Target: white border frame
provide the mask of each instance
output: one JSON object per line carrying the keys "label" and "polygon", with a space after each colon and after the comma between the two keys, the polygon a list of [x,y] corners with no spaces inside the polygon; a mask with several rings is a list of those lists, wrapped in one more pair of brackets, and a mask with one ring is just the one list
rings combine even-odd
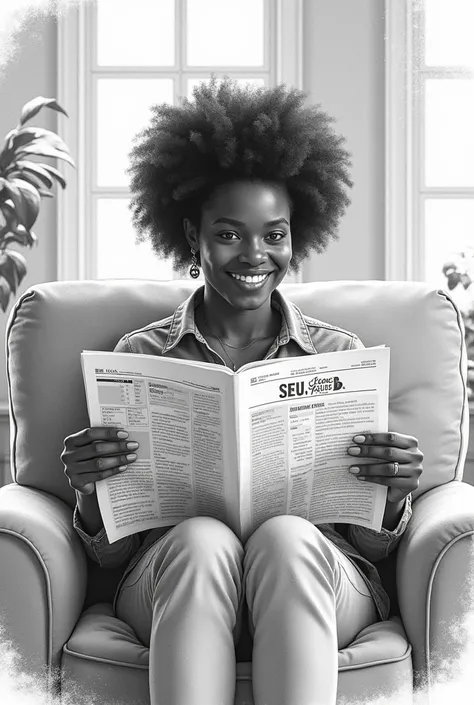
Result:
{"label": "white border frame", "polygon": [[[77,165],[76,171],[61,162],[58,167],[67,179],[67,189],[58,191],[57,206],[57,281],[90,279],[94,270],[93,251],[90,241],[92,209],[92,175],[86,171],[88,165],[90,171],[91,160],[86,158],[86,146],[90,141],[85,116],[91,106],[86,101],[92,73],[92,47],[86,46],[86,22],[90,14],[85,3],[69,7],[66,12],[58,17],[58,59],[57,100],[67,110],[69,117],[58,114],[58,133],[68,146]],[[270,25],[272,34],[276,37],[274,61],[276,68],[275,82],[288,84],[303,90],[303,0],[265,0],[276,4],[274,15],[276,26]],[[298,274],[289,275],[284,281],[303,282],[303,267]],[[171,66],[163,70],[163,75],[174,70]],[[195,72],[197,77],[203,72],[201,68]],[[180,41],[176,51],[183,51]]]}

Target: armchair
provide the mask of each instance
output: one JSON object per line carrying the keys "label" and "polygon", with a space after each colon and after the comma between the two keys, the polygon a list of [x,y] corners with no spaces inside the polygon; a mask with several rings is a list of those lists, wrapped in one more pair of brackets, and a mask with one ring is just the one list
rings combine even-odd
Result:
{"label": "armchair", "polygon": [[[12,482],[0,489],[0,611],[7,636],[21,655],[23,670],[43,678],[47,689],[60,696],[76,690],[122,705],[149,705],[148,676],[149,650],[141,644],[131,628],[114,615],[111,602],[123,569],[103,570],[87,558],[71,523],[75,499],[60,460],[64,437],[89,425],[80,364],[81,350],[112,350],[120,336],[168,315],[200,284],[184,281],[101,280],[44,283],[30,287],[17,301],[9,317],[7,332],[7,366],[11,431]],[[431,678],[442,660],[453,656],[456,645],[445,629],[446,623],[467,613],[468,577],[473,561],[474,487],[461,481],[468,440],[469,416],[466,391],[467,364],[460,313],[447,293],[418,282],[341,281],[282,285],[281,290],[308,315],[355,332],[367,346],[385,344],[391,348],[389,428],[416,436],[424,455],[424,469],[418,489],[413,494],[413,516],[397,550],[377,566],[393,604],[390,618],[362,630],[351,645],[339,652],[338,702],[403,692],[409,703],[418,684]],[[251,674],[251,644],[247,638],[239,647],[236,705],[252,705]]]}

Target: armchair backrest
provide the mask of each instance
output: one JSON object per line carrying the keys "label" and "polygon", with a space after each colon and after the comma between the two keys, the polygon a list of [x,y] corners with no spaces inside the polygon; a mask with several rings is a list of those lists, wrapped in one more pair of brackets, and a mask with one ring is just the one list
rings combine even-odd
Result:
{"label": "armchair backrest", "polygon": [[[122,335],[169,315],[200,283],[184,281],[96,280],[88,281],[54,282],[32,286],[19,298],[10,314],[7,329],[7,368],[10,411],[12,475],[15,482],[48,492],[74,506],[75,495],[68,482],[60,458],[65,437],[89,425],[80,361],[81,350],[112,350]],[[281,285],[281,291],[307,315],[356,333],[366,346],[385,344],[391,348],[389,429],[416,436],[424,455],[424,472],[415,496],[443,483],[461,479],[467,447],[469,422],[466,387],[467,361],[460,313],[447,293],[420,282],[337,281]]]}

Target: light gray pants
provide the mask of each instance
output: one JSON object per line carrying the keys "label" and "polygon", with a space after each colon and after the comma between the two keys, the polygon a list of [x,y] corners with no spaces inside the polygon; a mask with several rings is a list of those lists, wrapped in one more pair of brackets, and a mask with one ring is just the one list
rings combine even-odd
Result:
{"label": "light gray pants", "polygon": [[338,650],[347,646],[363,628],[377,621],[375,604],[360,573],[341,551],[307,520],[294,516],[276,516],[263,523],[246,542],[245,547],[226,525],[209,517],[198,517],[182,521],[148,549],[122,585],[116,604],[116,615],[131,626],[142,643],[150,648],[150,695],[152,705],[233,705],[236,679],[235,646],[239,638],[244,600],[248,603],[249,630],[253,639],[252,678],[255,705],[331,705],[336,702]]}

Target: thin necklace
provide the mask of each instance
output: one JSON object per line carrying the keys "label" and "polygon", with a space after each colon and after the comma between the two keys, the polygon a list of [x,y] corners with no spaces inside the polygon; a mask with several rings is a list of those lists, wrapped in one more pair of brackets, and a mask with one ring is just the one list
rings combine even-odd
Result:
{"label": "thin necklace", "polygon": [[[248,344],[244,346],[234,346],[223,342],[217,334],[211,332],[211,334],[216,337],[219,342],[224,353],[228,359],[231,363],[234,372],[236,369],[235,363],[226,351],[224,346],[228,347],[233,349],[242,350],[246,349],[258,341],[265,340],[270,336],[256,338]],[[211,329],[202,308],[201,309],[201,313],[204,321],[209,330]]]}

